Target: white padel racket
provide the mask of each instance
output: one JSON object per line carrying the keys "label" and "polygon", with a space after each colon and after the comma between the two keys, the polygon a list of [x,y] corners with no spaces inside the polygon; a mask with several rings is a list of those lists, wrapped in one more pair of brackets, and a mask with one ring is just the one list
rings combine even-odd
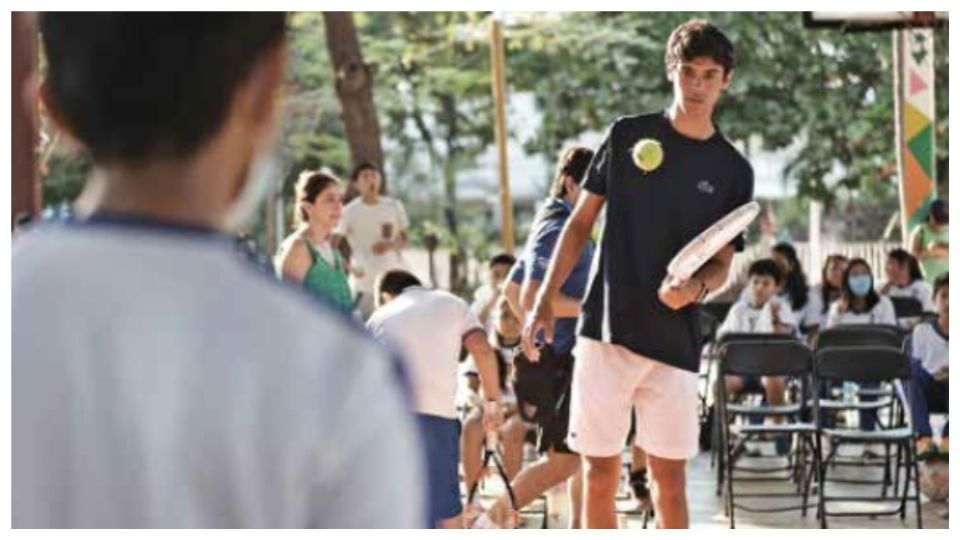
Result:
{"label": "white padel racket", "polygon": [[760,205],[755,201],[750,201],[734,210],[717,221],[684,246],[674,257],[667,266],[667,273],[676,281],[684,281],[690,278],[698,269],[738,235],[743,232],[758,215],[761,209]]}

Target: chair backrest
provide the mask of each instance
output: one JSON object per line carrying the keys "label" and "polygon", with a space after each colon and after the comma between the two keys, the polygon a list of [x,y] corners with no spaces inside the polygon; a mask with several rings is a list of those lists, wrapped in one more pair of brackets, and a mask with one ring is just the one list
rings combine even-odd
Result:
{"label": "chair backrest", "polygon": [[725,319],[732,306],[732,302],[708,302],[700,305],[702,311],[707,313],[714,317],[718,321],[722,323]]}
{"label": "chair backrest", "polygon": [[898,318],[904,318],[921,317],[924,313],[924,309],[923,305],[918,299],[911,297],[901,297],[891,296],[890,299],[893,305],[896,317]]}
{"label": "chair backrest", "polygon": [[758,342],[769,343],[792,342],[799,342],[797,338],[790,334],[767,333],[729,332],[719,336],[717,339],[718,346],[722,347],[727,344],[733,342]]}
{"label": "chair backrest", "polygon": [[816,348],[817,350],[835,347],[888,347],[900,349],[906,336],[903,330],[895,326],[881,325],[855,324],[857,325],[845,325],[821,330],[817,338]]}
{"label": "chair backrest", "polygon": [[855,346],[851,347],[831,347],[818,349],[814,357],[814,376],[819,380],[847,381],[861,383],[890,381],[910,378],[911,372],[908,358],[901,348],[878,346]]}
{"label": "chair backrest", "polygon": [[699,321],[701,333],[701,346],[714,341],[716,336],[716,332],[720,323],[713,315],[701,309]]}
{"label": "chair backrest", "polygon": [[[785,341],[782,335],[767,335],[781,338],[768,340],[756,339],[739,341],[731,339],[725,342],[720,352],[720,374],[725,375],[786,376],[802,376],[812,373],[812,351],[805,345],[794,339]],[[763,334],[753,334],[753,336],[766,336]]]}

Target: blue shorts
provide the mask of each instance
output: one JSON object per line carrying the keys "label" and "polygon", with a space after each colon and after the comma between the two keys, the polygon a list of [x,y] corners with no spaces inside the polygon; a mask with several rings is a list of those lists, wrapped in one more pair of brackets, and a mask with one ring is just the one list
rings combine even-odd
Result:
{"label": "blue shorts", "polygon": [[458,516],[463,510],[460,493],[459,476],[459,443],[461,428],[459,420],[423,414],[416,414],[421,433],[426,460],[429,483],[429,507],[430,525],[434,525],[440,520]]}

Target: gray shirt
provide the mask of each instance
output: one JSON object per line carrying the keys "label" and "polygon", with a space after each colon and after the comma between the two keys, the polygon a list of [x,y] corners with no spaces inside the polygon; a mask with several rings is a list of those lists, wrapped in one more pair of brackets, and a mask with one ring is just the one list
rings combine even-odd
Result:
{"label": "gray shirt", "polygon": [[12,522],[14,527],[227,527],[231,528],[322,527],[420,527],[426,523],[420,449],[413,422],[387,354],[336,314],[323,309],[305,294],[278,284],[241,261],[228,239],[206,232],[189,232],[127,222],[40,227],[14,242],[12,272]]}

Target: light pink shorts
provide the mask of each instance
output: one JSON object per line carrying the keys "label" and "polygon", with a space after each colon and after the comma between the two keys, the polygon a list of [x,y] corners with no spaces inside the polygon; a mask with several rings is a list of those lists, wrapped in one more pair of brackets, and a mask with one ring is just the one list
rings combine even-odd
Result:
{"label": "light pink shorts", "polygon": [[568,446],[582,455],[593,457],[613,457],[622,452],[629,429],[631,408],[635,408],[637,416],[637,432],[635,443],[651,455],[667,459],[686,460],[698,454],[698,375],[637,354],[621,346],[578,336],[574,352],[575,356],[569,429],[567,439]]}

